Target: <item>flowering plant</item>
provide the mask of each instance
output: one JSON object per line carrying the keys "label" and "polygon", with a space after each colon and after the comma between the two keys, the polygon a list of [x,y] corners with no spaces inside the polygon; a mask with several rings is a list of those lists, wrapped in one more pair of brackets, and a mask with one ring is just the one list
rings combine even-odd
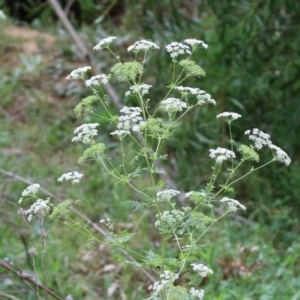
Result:
{"label": "flowering plant", "polygon": [[[210,94],[197,88],[182,85],[190,76],[205,77],[205,71],[191,59],[195,51],[208,48],[207,44],[200,40],[188,39],[183,43],[173,42],[165,47],[172,61],[173,74],[166,93],[158,104],[151,101],[149,96],[152,86],[143,82],[147,59],[148,51],[159,49],[159,46],[152,42],[144,40],[139,41],[128,47],[128,51],[134,54],[135,60],[124,63],[111,49],[111,44],[117,37],[107,37],[95,46],[94,51],[104,49],[110,51],[117,61],[108,74],[99,74],[89,79],[85,77],[91,68],[85,67],[72,71],[66,79],[82,79],[93,94],[80,102],[75,109],[76,116],[81,117],[89,112],[101,118],[101,111],[105,113],[104,118],[109,119],[115,129],[109,134],[120,143],[120,164],[111,156],[103,143],[97,141],[99,123],[82,124],[74,132],[75,136],[71,141],[83,143],[87,148],[79,159],[80,165],[87,160],[92,160],[100,164],[107,174],[134,191],[136,199],[130,203],[135,208],[141,207],[152,212],[155,219],[153,226],[160,236],[161,240],[156,250],[149,249],[141,253],[130,250],[130,240],[134,237],[134,233],[128,232],[117,233],[114,229],[114,223],[108,218],[100,220],[100,225],[105,226],[105,236],[102,240],[96,237],[84,226],[84,233],[94,241],[98,241],[112,247],[115,253],[130,265],[151,271],[157,274],[157,281],[149,286],[150,295],[148,299],[203,299],[205,293],[203,289],[199,289],[192,285],[197,276],[204,277],[211,275],[214,271],[202,263],[201,257],[197,257],[201,239],[215,223],[229,213],[247,209],[240,201],[222,195],[231,191],[233,184],[257,170],[275,161],[289,165],[291,161],[287,154],[270,140],[270,136],[257,129],[247,130],[244,134],[249,137],[250,144],[236,147],[232,137],[231,124],[242,116],[233,112],[223,112],[216,116],[228,123],[230,139],[229,149],[224,148],[210,149],[208,156],[212,158],[214,164],[212,177],[205,187],[199,187],[199,191],[191,191],[184,193],[169,186],[162,178],[164,172],[159,161],[167,159],[167,154],[163,152],[164,143],[173,134],[175,127],[180,124],[180,120],[192,110],[207,104],[217,104]],[[40,186],[36,184],[24,190],[20,203],[26,197],[33,197],[38,200],[26,213],[31,221],[34,217],[43,218],[48,215],[51,219],[69,218],[68,208],[73,201],[68,200],[56,206],[50,204],[48,200],[38,199],[36,195]],[[128,85],[128,90],[125,94],[134,106],[123,105],[118,115],[114,115],[113,110],[104,92],[105,85],[115,79]],[[259,163],[259,155],[256,151],[265,148],[271,150],[272,158],[267,162],[257,167],[251,167],[249,171],[241,177],[237,177],[237,171],[248,159]],[[78,183],[84,175],[75,171],[63,175],[57,180]],[[216,187],[215,182],[227,165],[227,179],[221,187]],[[136,178],[142,175],[149,179],[150,186],[140,188]],[[135,154],[127,153],[124,146],[130,139],[134,145]],[[134,257],[134,262],[121,254],[120,249],[130,252]],[[216,217],[214,211],[214,206],[223,206],[223,213]],[[177,248],[177,256],[172,256],[167,250],[175,244]],[[68,219],[67,225],[74,228],[79,232],[78,224]],[[180,279],[185,276],[191,279],[186,285],[180,286]],[[102,107],[99,113],[94,111],[93,106],[97,101]],[[183,203],[177,200],[180,196],[185,199]]]}

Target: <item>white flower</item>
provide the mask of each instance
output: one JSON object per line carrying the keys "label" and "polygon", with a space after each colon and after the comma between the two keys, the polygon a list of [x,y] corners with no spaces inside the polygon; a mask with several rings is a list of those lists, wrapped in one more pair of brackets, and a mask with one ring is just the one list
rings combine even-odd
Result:
{"label": "white flower", "polygon": [[160,275],[160,281],[155,282],[153,285],[149,286],[149,290],[152,290],[157,294],[164,288],[173,284],[174,281],[179,278],[178,274],[173,273],[167,270]]}
{"label": "white flower", "polygon": [[206,197],[207,195],[205,191],[195,192],[197,191],[191,191],[185,194],[185,196],[186,198],[190,198],[191,196]]}
{"label": "white flower", "polygon": [[23,197],[26,197],[30,195],[35,196],[35,194],[39,191],[40,187],[40,185],[38,184],[33,184],[29,186],[22,192],[22,196],[18,201],[19,205],[23,200]]}
{"label": "white flower", "polygon": [[219,201],[226,204],[227,206],[229,211],[235,212],[239,209],[246,210],[246,207],[244,205],[240,204],[241,203],[237,200],[231,199],[227,197],[224,197]]}
{"label": "white flower", "polygon": [[1,11],[3,10],[0,10],[0,19],[1,19],[5,20],[6,18],[5,14]]}
{"label": "white flower", "polygon": [[187,103],[184,102],[176,98],[168,98],[160,102],[160,109],[166,112],[170,115],[171,115],[177,112],[181,111],[185,108],[187,108]]}
{"label": "white flower", "polygon": [[280,162],[282,162],[287,166],[291,163],[291,159],[290,158],[285,151],[284,151],[280,148],[272,144],[273,145],[269,145],[269,148],[273,150],[274,155],[274,159]]}
{"label": "white flower", "polygon": [[171,199],[177,195],[181,194],[180,193],[179,191],[171,189],[167,190],[165,190],[157,193],[157,197],[158,201],[170,201]]}
{"label": "white flower", "polygon": [[138,94],[140,93],[142,95],[148,94],[149,90],[152,86],[152,85],[145,84],[141,84],[139,85],[135,85],[130,87],[130,91],[127,91],[125,94],[125,96],[128,96],[134,94]]}
{"label": "white flower", "polygon": [[117,39],[116,37],[112,36],[105,38],[100,41],[97,45],[93,47],[94,48],[92,49],[97,51],[102,49],[109,48],[109,46],[113,40]]}
{"label": "white flower", "polygon": [[112,132],[109,134],[114,135],[120,138],[121,139],[125,136],[131,133],[129,132],[131,131],[125,130],[116,130]]}
{"label": "white flower", "polygon": [[198,103],[196,104],[201,105],[206,103],[210,103],[216,105],[216,101],[215,100],[211,98],[211,95],[202,90],[201,90],[198,88],[194,88],[179,86],[173,88],[180,91],[182,96],[184,97],[189,94],[196,96]]}
{"label": "white flower", "polygon": [[240,114],[232,112],[224,112],[220,114],[219,114],[215,117],[220,118],[221,118],[227,122],[230,123],[235,120],[243,116],[240,115]]}
{"label": "white flower", "polygon": [[234,158],[236,157],[234,152],[230,150],[223,148],[218,147],[216,150],[212,149],[209,150],[210,152],[209,156],[212,158],[216,158],[216,162],[219,163],[221,163],[229,158]]}
{"label": "white flower", "polygon": [[97,129],[95,128],[100,125],[97,123],[91,123],[89,124],[84,124],[75,129],[74,133],[75,135],[78,134],[72,140],[72,142],[80,141],[84,143],[85,144],[89,144],[94,142],[93,139],[98,133]]}
{"label": "white flower", "polygon": [[197,272],[201,277],[205,277],[209,274],[213,274],[213,271],[206,266],[202,264],[198,264],[192,263],[191,266],[193,266],[193,271]]}
{"label": "white flower", "polygon": [[77,79],[82,78],[85,73],[92,68],[89,66],[84,66],[86,67],[82,67],[74,70],[65,78],[68,79]]}
{"label": "white flower", "polygon": [[50,208],[49,204],[48,206],[49,200],[38,199],[35,203],[31,205],[30,209],[26,210],[24,214],[29,215],[28,218],[29,223],[35,215],[39,215],[37,214],[44,216],[49,213],[50,209]]}
{"label": "white flower", "polygon": [[176,59],[178,55],[185,54],[191,54],[191,52],[189,46],[185,45],[181,43],[176,42],[172,42],[172,43],[166,46],[167,53],[168,52],[169,52],[172,59],[174,60]]}
{"label": "white flower", "polygon": [[66,181],[71,181],[71,179],[73,184],[79,183],[80,180],[84,175],[76,171],[72,171],[74,172],[69,172],[64,174],[59,178],[58,179],[59,182],[61,182],[65,180]]}
{"label": "white flower", "polygon": [[195,46],[197,47],[198,45],[201,46],[206,49],[207,47],[208,49],[208,45],[202,41],[201,40],[193,39],[186,39],[184,42],[189,45],[193,47]]}
{"label": "white flower", "polygon": [[133,43],[135,44],[128,47],[128,52],[132,51],[132,52],[136,53],[142,51],[146,51],[150,49],[159,49],[158,45],[152,42],[144,40],[143,40]]}
{"label": "white flower", "polygon": [[[131,130],[135,131],[137,132],[141,126],[145,124],[142,117],[141,118],[141,113],[142,111],[140,107],[129,107],[125,106],[119,111],[125,115],[119,117],[118,122],[119,120],[117,127],[120,131],[127,132]],[[116,133],[122,133],[120,132],[114,132],[117,136],[118,134]]]}
{"label": "white flower", "polygon": [[103,84],[107,84],[108,82],[108,77],[104,74],[99,74],[101,75],[97,75],[92,77],[88,80],[85,81],[86,86],[99,85],[102,83]]}
{"label": "white flower", "polygon": [[[168,227],[173,228],[177,223],[181,223],[185,215],[185,213],[181,211],[177,210],[173,210],[169,211],[165,211],[162,213],[160,218],[162,222],[166,224]],[[156,227],[158,227],[162,225],[160,222],[161,221],[156,221],[155,224]],[[158,218],[158,215],[157,216]]]}
{"label": "white flower", "polygon": [[189,290],[189,291],[192,297],[196,298],[197,299],[202,300],[204,296],[205,292],[205,291],[201,289],[202,290],[198,290],[193,287]]}
{"label": "white flower", "polygon": [[264,146],[268,146],[272,145],[272,142],[269,135],[261,131],[256,128],[255,128],[251,130],[247,130],[245,133],[245,135],[249,135],[249,139],[253,141],[254,143],[254,148],[258,149],[258,150],[262,148]]}
{"label": "white flower", "polygon": [[29,186],[22,192],[22,197],[25,197],[31,194],[35,195],[40,188],[40,185],[38,184],[33,184]]}

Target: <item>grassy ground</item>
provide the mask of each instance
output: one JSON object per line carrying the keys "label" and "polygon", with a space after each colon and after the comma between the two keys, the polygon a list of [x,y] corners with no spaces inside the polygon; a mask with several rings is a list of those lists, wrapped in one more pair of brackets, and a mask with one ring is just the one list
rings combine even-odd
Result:
{"label": "grassy ground", "polygon": [[[64,35],[53,36],[15,27],[4,27],[1,32],[0,41],[1,72],[0,85],[0,164],[2,169],[15,173],[23,178],[40,184],[61,199],[81,200],[76,207],[87,215],[92,221],[97,222],[102,218],[109,217],[116,222],[118,230],[139,228],[139,233],[134,242],[134,247],[139,251],[155,247],[155,231],[149,227],[149,216],[146,212],[139,214],[134,213],[124,205],[124,200],[133,198],[134,194],[109,179],[98,167],[87,164],[82,170],[76,163],[83,150],[80,146],[70,143],[74,128],[83,122],[74,117],[72,110],[86,92],[80,84],[66,82],[64,79],[69,72],[81,65],[71,47],[65,47],[72,42]],[[273,215],[269,223],[257,220],[249,222],[241,221],[233,217],[216,224],[209,235],[203,241],[202,259],[214,270],[214,276],[198,282],[198,286],[208,291],[205,299],[228,300],[226,299],[293,300],[300,299],[299,285],[300,255],[300,240],[296,236],[297,220],[289,217],[289,210],[275,207],[266,209],[266,215]],[[45,223],[48,230],[46,259],[49,287],[64,298],[70,293],[74,299],[146,299],[150,283],[137,268],[127,267],[111,258],[110,249],[96,243],[92,244],[83,236],[61,224]],[[15,268],[32,272],[32,264],[29,260],[27,253],[28,248],[35,247],[40,251],[40,244],[37,225],[26,226],[17,212],[20,207],[17,202],[22,191],[27,185],[15,179],[1,175],[0,186],[1,191],[0,258],[6,257],[13,263]],[[19,299],[37,299],[22,282],[4,269],[1,269],[0,292],[12,295]],[[84,183],[75,187],[58,184],[56,180],[61,174],[73,169],[85,171]],[[101,127],[100,137],[114,152],[115,144],[108,136],[109,123]],[[247,219],[255,218],[256,209],[244,215]],[[42,280],[41,261],[37,257],[37,269]],[[200,180],[197,173],[194,180]],[[184,185],[185,178],[180,178]],[[283,222],[289,223],[282,226]]]}

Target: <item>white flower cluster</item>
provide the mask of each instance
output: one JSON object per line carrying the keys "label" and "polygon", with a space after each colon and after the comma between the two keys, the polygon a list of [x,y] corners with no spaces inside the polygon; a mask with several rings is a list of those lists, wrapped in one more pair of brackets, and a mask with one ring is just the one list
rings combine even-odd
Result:
{"label": "white flower cluster", "polygon": [[179,278],[178,274],[173,273],[168,270],[165,270],[160,276],[160,281],[154,283],[153,285],[149,286],[149,290],[152,290],[156,292],[157,295],[160,291],[168,286],[172,285],[175,280]]}
{"label": "white flower cluster", "polygon": [[99,74],[101,75],[96,75],[85,81],[86,86],[90,87],[90,86],[94,85],[96,86],[102,84],[100,83],[105,84],[109,83],[108,82],[108,77],[104,74]]}
{"label": "white flower cluster", "polygon": [[160,201],[169,201],[174,197],[177,195],[181,194],[180,193],[179,191],[171,189],[167,190],[165,190],[157,193],[157,200]]}
{"label": "white flower cluster", "polygon": [[59,182],[61,182],[65,180],[66,181],[72,181],[72,184],[75,184],[80,182],[80,180],[84,175],[76,171],[72,171],[74,172],[69,172],[64,174],[59,178],[58,179]]}
{"label": "white flower cluster", "polygon": [[84,124],[75,129],[74,133],[75,135],[78,134],[72,140],[72,142],[78,142],[76,141],[82,142],[85,144],[90,144],[94,142],[93,138],[98,134],[96,127],[100,125],[97,123],[91,123],[89,124]]}
{"label": "white flower cluster", "polygon": [[0,10],[0,19],[1,19],[5,20],[6,18],[6,17],[2,10]]}
{"label": "white flower cluster", "polygon": [[192,263],[191,266],[193,266],[193,271],[197,272],[201,277],[205,277],[209,274],[213,274],[213,271],[209,268],[206,266],[202,264],[198,264]]}
{"label": "white flower cluster", "polygon": [[232,112],[224,112],[222,113],[217,115],[217,116],[215,117],[220,118],[224,120],[229,123],[237,119],[243,117],[240,114]]}
{"label": "white flower cluster", "polygon": [[120,116],[118,121],[119,121],[118,125],[117,126],[119,130],[128,131],[131,129],[136,132],[138,132],[140,127],[141,126],[145,124],[142,117],[141,118],[141,113],[142,111],[140,107],[129,107],[125,106],[119,111],[124,114],[124,116]]}
{"label": "white flower cluster", "polygon": [[22,197],[20,198],[18,202],[19,204],[23,201],[23,197],[26,197],[30,195],[35,196],[35,194],[39,191],[40,187],[40,185],[38,184],[33,184],[29,186],[22,192]]}
{"label": "white flower cluster", "polygon": [[211,149],[209,150],[210,152],[209,156],[212,158],[216,158],[216,163],[221,163],[226,160],[231,158],[235,158],[236,157],[234,152],[230,150],[223,148],[218,147],[217,149]]}
{"label": "white flower cluster", "polygon": [[185,194],[186,199],[187,198],[192,197],[190,196],[195,196],[206,197],[207,195],[205,191],[195,192],[197,191],[191,191]]}
{"label": "white flower cluster", "polygon": [[244,205],[240,204],[241,203],[237,200],[232,199],[227,197],[224,197],[219,201],[226,204],[227,206],[229,211],[235,212],[239,209],[246,210],[246,207]]}
{"label": "white flower cluster", "polygon": [[253,141],[254,143],[254,148],[258,149],[258,150],[265,146],[271,149],[273,153],[274,159],[285,164],[287,166],[291,163],[291,159],[290,158],[285,151],[284,151],[279,147],[274,145],[270,139],[269,135],[261,131],[256,128],[255,128],[251,130],[247,130],[244,135],[249,135],[249,139]]}
{"label": "white flower cluster", "polygon": [[[167,225],[172,228],[173,226],[182,221],[185,215],[184,212],[177,210],[173,210],[171,211],[164,211],[161,216],[161,221]],[[159,220],[155,222],[155,227],[159,227],[162,225]],[[155,216],[158,217],[158,215]]]}
{"label": "white flower cluster", "polygon": [[85,73],[89,70],[91,70],[91,67],[89,66],[84,66],[86,67],[82,67],[74,70],[65,78],[68,79],[78,79],[82,78]]}
{"label": "white flower cluster", "polygon": [[183,97],[189,94],[196,96],[198,103],[196,104],[201,105],[207,103],[205,102],[210,103],[216,105],[216,101],[215,100],[211,98],[211,95],[202,90],[201,90],[198,88],[194,88],[179,86],[175,87],[174,88],[174,89],[179,90],[181,93]]}
{"label": "white flower cluster", "polygon": [[150,49],[159,49],[159,46],[156,44],[152,42],[144,40],[143,40],[135,42],[133,45],[132,45],[128,47],[128,52],[132,51],[132,52],[136,53],[142,51],[146,51]]}
{"label": "white flower cluster", "polygon": [[184,42],[189,45],[193,47],[195,46],[197,46],[195,47],[200,46],[206,49],[207,47],[208,49],[208,45],[202,41],[201,40],[193,39],[186,39]]}
{"label": "white flower cluster", "polygon": [[145,84],[141,84],[139,85],[135,85],[130,87],[130,91],[127,91],[125,94],[125,96],[128,96],[134,94],[139,94],[143,95],[148,94],[149,90],[152,86],[152,85]]}
{"label": "white flower cluster", "polygon": [[283,163],[287,166],[291,163],[291,159],[290,158],[285,151],[284,151],[279,147],[276,146],[272,144],[273,145],[269,145],[269,147],[272,151],[273,149],[274,158],[278,161]]}
{"label": "white flower cluster", "polygon": [[29,186],[22,192],[22,197],[25,197],[31,194],[35,195],[38,191],[40,189],[40,185],[38,184],[33,184]]}
{"label": "white flower cluster", "polygon": [[205,292],[205,291],[201,289],[202,290],[198,290],[193,287],[189,290],[191,296],[197,299],[202,300],[204,296]]}
{"label": "white flower cluster", "polygon": [[49,200],[38,199],[35,203],[31,205],[30,209],[26,210],[25,213],[26,215],[30,215],[28,217],[28,221],[30,222],[34,216],[35,215],[33,214],[38,215],[38,214],[44,216],[49,213],[50,209],[50,208],[49,204],[48,206]]}
{"label": "white flower cluster", "polygon": [[109,48],[109,44],[110,45],[112,41],[116,39],[116,37],[112,36],[105,38],[100,41],[97,45],[93,47],[93,50],[100,51],[98,50]]}
{"label": "white flower cluster", "polygon": [[184,102],[176,98],[168,98],[160,102],[160,109],[166,112],[170,115],[171,115],[177,112],[181,111],[185,108],[187,108],[187,103]]}
{"label": "white flower cluster", "polygon": [[169,52],[172,59],[174,60],[176,59],[178,55],[185,54],[191,54],[190,47],[181,43],[176,42],[172,42],[172,43],[168,45],[165,47],[167,51],[168,52]]}
{"label": "white flower cluster", "polygon": [[126,135],[130,134],[130,131],[126,130],[116,130],[112,132],[109,134],[119,137],[121,139],[125,137]]}
{"label": "white flower cluster", "polygon": [[254,130],[247,130],[245,133],[245,135],[249,135],[249,139],[253,141],[254,143],[254,148],[259,149],[257,150],[262,149],[263,146],[269,146],[273,143],[272,142],[270,139],[270,135],[267,134],[263,132],[256,128],[252,129]]}

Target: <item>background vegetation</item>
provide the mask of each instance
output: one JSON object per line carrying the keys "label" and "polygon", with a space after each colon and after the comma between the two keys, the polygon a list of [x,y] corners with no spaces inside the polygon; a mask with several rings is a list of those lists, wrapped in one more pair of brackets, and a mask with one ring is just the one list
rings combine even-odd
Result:
{"label": "background vegetation", "polygon": [[[167,146],[172,165],[167,168],[181,190],[199,190],[206,182],[211,166],[208,156],[208,149],[224,143],[226,128],[214,118],[216,114],[225,111],[235,111],[244,117],[234,124],[234,140],[243,142],[245,129],[257,127],[271,135],[274,142],[282,147],[292,158],[292,165],[287,168],[278,164],[269,167],[236,186],[235,197],[248,208],[243,215],[250,223],[234,218],[218,223],[208,236],[201,255],[216,274],[198,285],[207,291],[206,299],[293,299],[300,299],[299,285],[300,257],[299,221],[300,167],[299,163],[300,109],[299,100],[300,76],[300,38],[299,34],[300,2],[292,0],[281,0],[173,1],[169,0],[94,1],[76,1],[77,6],[71,10],[70,18],[89,50],[102,38],[112,34],[120,37],[115,51],[125,56],[127,47],[135,41],[144,38],[152,40],[163,47],[158,55],[153,55],[147,83],[153,84],[158,100],[164,89],[165,79],[169,71],[170,60],[164,52],[163,46],[172,41],[181,41],[186,38],[202,38],[209,46],[208,51],[202,51],[197,59],[207,73],[207,77],[191,84],[209,92],[217,102],[216,108],[207,107],[197,111],[184,120]],[[68,170],[78,169],[76,162],[82,150],[80,146],[70,143],[73,129],[83,121],[77,120],[71,110],[87,92],[81,84],[66,82],[64,78],[72,70],[87,63],[79,60],[78,51],[65,30],[57,21],[49,5],[42,1],[14,1],[15,7],[11,8],[2,0],[2,9],[12,17],[1,28],[0,58],[1,64],[0,93],[0,164],[2,169],[13,172],[25,178],[39,183],[61,198],[82,199],[81,209],[95,222],[109,216],[121,228],[132,229],[138,225],[143,229],[136,242],[138,247],[155,247],[155,232],[149,231],[144,214],[137,221],[124,204],[132,195],[104,176],[93,166],[84,166],[85,179],[81,185],[69,187],[56,184],[56,179]],[[111,260],[109,249],[98,245],[88,245],[84,238],[57,224],[49,224],[47,259],[50,286],[61,296],[72,295],[74,299],[141,299],[146,296],[149,283],[138,271]],[[27,228],[16,212],[19,208],[17,201],[26,185],[1,174],[0,185],[1,192],[0,258],[8,257],[18,269],[33,270],[26,253],[29,247],[39,247],[38,228]],[[4,269],[0,269],[1,275],[0,290],[21,299],[35,299],[24,285]],[[116,144],[109,136],[110,125],[101,126],[101,137],[114,152]],[[110,59],[105,52],[97,55],[100,66],[105,70],[110,67]],[[41,33],[33,38],[30,26]],[[117,90],[121,94],[124,88],[118,85]],[[132,290],[132,282],[140,288]],[[12,22],[24,27],[12,27]],[[24,10],[20,15],[20,5]]]}

